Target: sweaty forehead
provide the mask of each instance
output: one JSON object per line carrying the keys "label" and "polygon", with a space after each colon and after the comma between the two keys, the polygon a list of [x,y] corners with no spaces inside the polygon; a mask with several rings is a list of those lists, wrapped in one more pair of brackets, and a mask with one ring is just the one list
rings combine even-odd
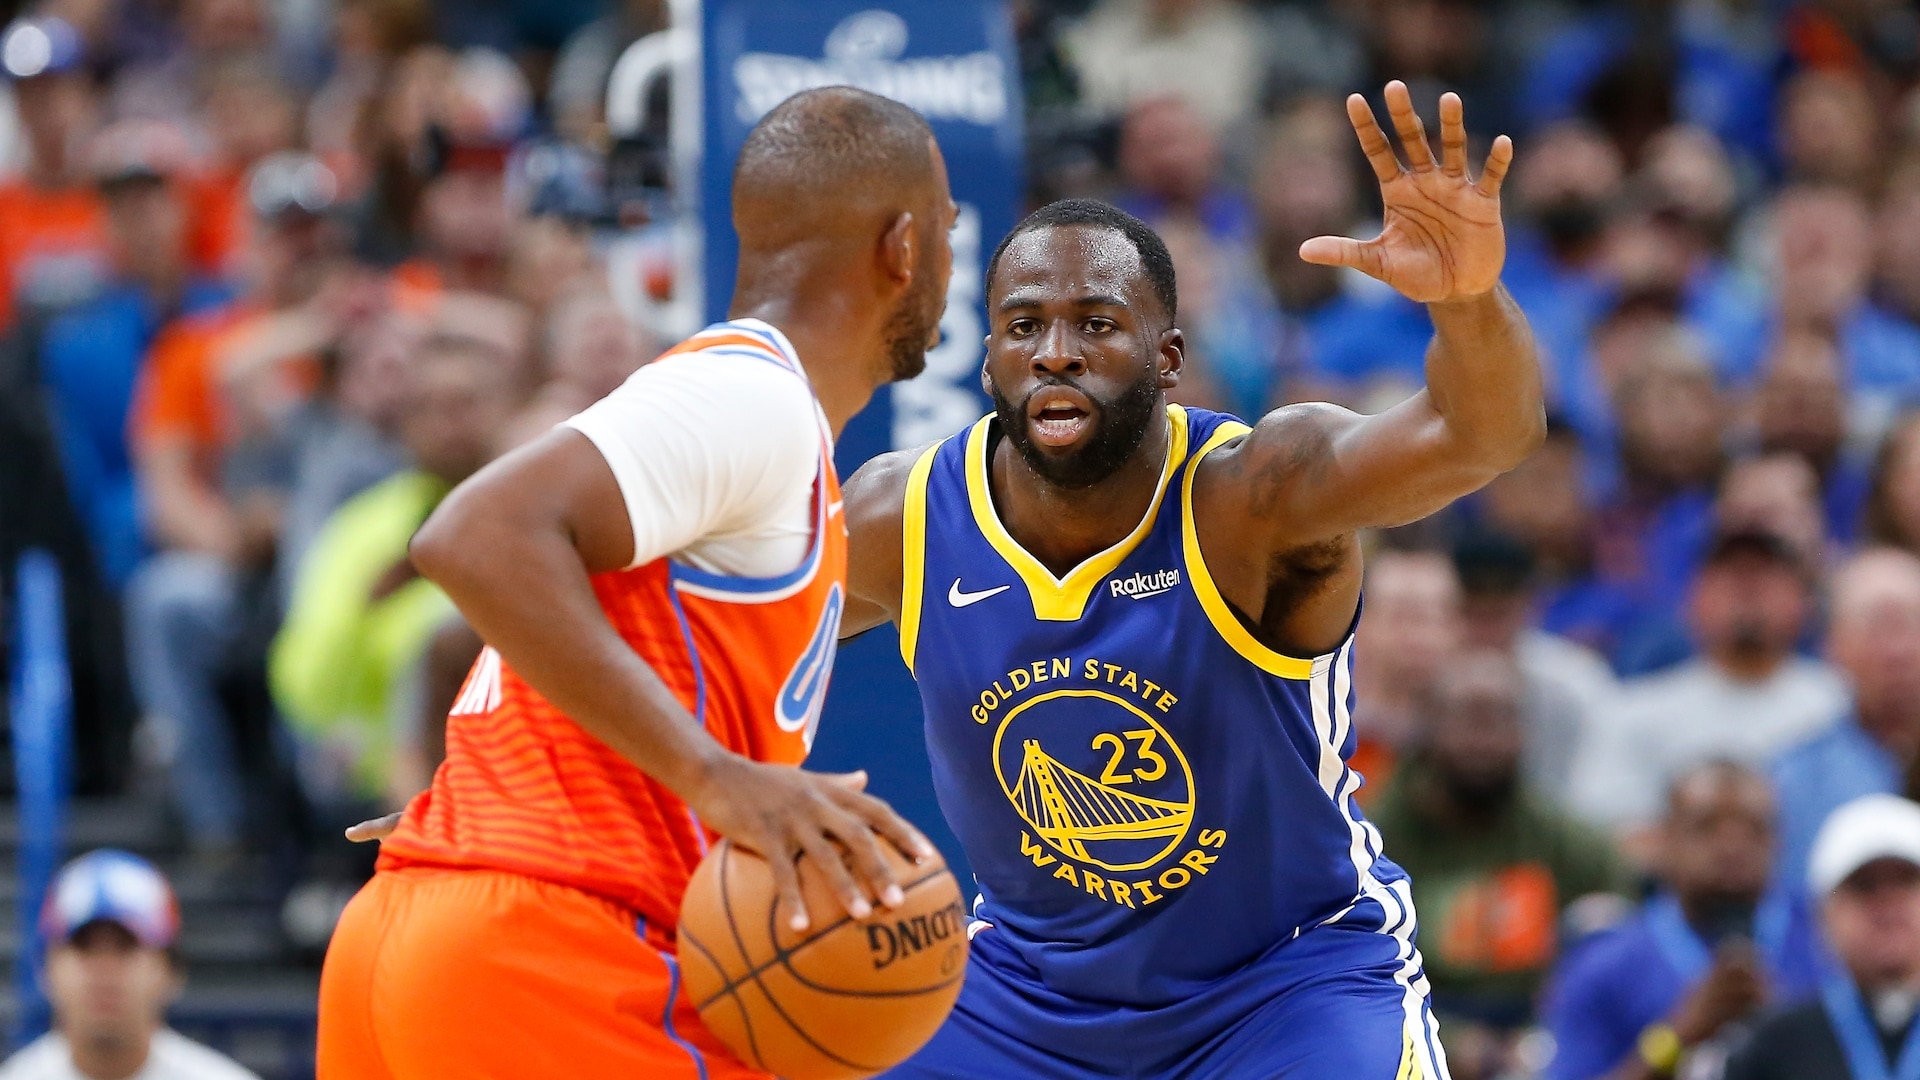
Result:
{"label": "sweaty forehead", "polygon": [[1117,229],[1088,225],[1044,226],[1014,237],[1002,254],[989,287],[989,304],[996,309],[1008,300],[1042,301],[1088,295],[1102,295],[1122,298],[1130,308],[1143,309],[1150,305],[1150,292],[1142,259],[1130,240]]}

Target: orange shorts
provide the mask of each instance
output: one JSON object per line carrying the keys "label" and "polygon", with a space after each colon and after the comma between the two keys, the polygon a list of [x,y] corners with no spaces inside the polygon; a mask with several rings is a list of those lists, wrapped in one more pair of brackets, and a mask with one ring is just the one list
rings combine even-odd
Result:
{"label": "orange shorts", "polygon": [[681,988],[674,958],[645,940],[637,915],[621,906],[571,888],[504,872],[414,868],[379,872],[345,909],[328,951],[321,981],[317,1080],[599,1080],[763,1080],[765,1075],[742,1066],[707,1032]]}

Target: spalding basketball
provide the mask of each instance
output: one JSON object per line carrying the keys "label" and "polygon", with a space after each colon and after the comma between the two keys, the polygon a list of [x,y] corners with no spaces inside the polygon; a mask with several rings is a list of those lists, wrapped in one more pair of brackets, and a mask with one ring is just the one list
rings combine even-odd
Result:
{"label": "spalding basketball", "polygon": [[678,935],[678,955],[687,991],[706,1026],[744,1062],[789,1080],[840,1080],[870,1076],[900,1063],[927,1042],[946,1018],[960,992],[968,954],[967,916],[955,878],[937,855],[917,866],[882,841],[906,900],[898,909],[881,906],[863,923],[847,915],[822,874],[803,856],[797,867],[813,925],[795,932],[777,900],[770,866],[757,855],[722,840],[696,870],[683,900]]}

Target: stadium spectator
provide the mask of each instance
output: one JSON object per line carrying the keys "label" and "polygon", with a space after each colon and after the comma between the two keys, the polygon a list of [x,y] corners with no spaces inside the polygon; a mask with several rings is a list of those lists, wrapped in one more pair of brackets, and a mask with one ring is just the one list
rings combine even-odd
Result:
{"label": "stadium spectator", "polygon": [[1663,318],[1644,318],[1623,313],[1596,330],[1593,348],[1600,375],[1611,384],[1617,405],[1619,482],[1612,496],[1600,507],[1592,528],[1597,595],[1587,603],[1593,625],[1577,636],[1605,653],[1623,675],[1640,673],[1624,661],[1635,649],[1634,634],[1650,624],[1664,634],[1684,595],[1710,533],[1713,494],[1726,464],[1725,432],[1729,410],[1694,336]]}
{"label": "stadium spectator", "polygon": [[396,271],[404,287],[429,297],[443,289],[495,294],[504,292],[512,218],[506,197],[505,179],[509,153],[526,126],[529,91],[519,70],[505,56],[488,49],[472,49],[452,59],[443,72],[444,84],[428,90],[437,95],[425,134],[426,166],[409,232],[414,242],[413,258]]}
{"label": "stadium spectator", "polygon": [[1721,532],[1758,531],[1773,534],[1786,542],[1800,563],[1818,575],[1827,565],[1833,554],[1820,501],[1819,475],[1803,457],[1789,453],[1745,457],[1734,463],[1722,478],[1714,509],[1716,526]]}
{"label": "stadium spectator", "polygon": [[1781,195],[1774,210],[1776,239],[1776,290],[1780,324],[1787,328],[1809,327],[1835,335],[1842,354],[1849,392],[1905,404],[1920,394],[1920,330],[1890,316],[1868,301],[1876,247],[1873,220],[1863,197],[1841,189],[1791,189]]}
{"label": "stadium spectator", "polygon": [[217,1052],[188,1040],[165,1025],[165,1013],[184,985],[176,954],[180,919],[172,890],[163,874],[143,859],[121,851],[101,849],[69,862],[52,884],[38,929],[48,946],[42,978],[53,1008],[55,1028],[0,1065],[0,1080],[259,1080],[255,1075]]}
{"label": "stadium spectator", "polygon": [[1598,384],[1587,361],[1588,334],[1599,315],[1606,293],[1604,270],[1606,225],[1621,192],[1626,170],[1617,148],[1592,126],[1568,120],[1545,129],[1529,141],[1529,153],[1517,162],[1512,186],[1507,281],[1534,326],[1551,379],[1552,406],[1585,435],[1594,438],[1612,426],[1604,388]]}
{"label": "stadium spectator", "polygon": [[12,82],[14,105],[28,154],[21,174],[0,182],[0,327],[7,326],[21,311],[50,311],[88,298],[106,276],[111,257],[104,208],[82,156],[98,121],[98,95],[83,41],[68,21],[50,17],[15,19],[0,36],[0,65]]}
{"label": "stadium spectator", "polygon": [[194,204],[193,257],[200,271],[234,279],[244,274],[243,259],[253,218],[247,194],[247,181],[254,166],[273,154],[294,150],[301,139],[296,99],[272,67],[256,56],[241,56],[225,60],[204,75],[205,138],[214,146],[209,163],[194,180],[191,191]]}
{"label": "stadium spectator", "polygon": [[276,590],[282,601],[290,595],[294,577],[326,519],[345,501],[402,469],[408,461],[398,431],[411,402],[413,350],[430,331],[430,321],[412,315],[388,311],[346,326],[321,327],[317,340],[338,339],[313,395],[287,423],[287,436],[291,449],[291,480],[280,517],[275,564]]}
{"label": "stadium spectator", "polygon": [[[302,776],[314,801],[341,809],[342,825],[399,806],[425,786],[435,761],[426,761],[416,720],[419,667],[434,636],[458,615],[440,590],[417,574],[407,556],[408,541],[445,494],[490,459],[518,394],[510,359],[486,342],[443,335],[427,339],[413,351],[413,390],[400,431],[414,465],[342,504],[316,537],[300,568],[285,621],[273,644],[268,664],[275,701],[302,743]],[[458,667],[470,666],[477,644]]]}
{"label": "stadium spectator", "polygon": [[1258,257],[1266,286],[1265,295],[1248,295],[1259,286],[1253,270],[1228,278],[1223,318],[1252,320],[1260,328],[1243,331],[1259,347],[1251,356],[1240,350],[1207,361],[1211,377],[1230,391],[1229,399],[1250,416],[1265,410],[1278,390],[1289,401],[1327,398],[1362,407],[1381,401],[1398,401],[1419,385],[1432,327],[1423,309],[1371,281],[1298,259],[1299,244],[1311,237],[1354,230],[1360,213],[1349,123],[1336,100],[1311,98],[1290,103],[1271,123],[1252,187],[1259,228]]}
{"label": "stadium spectator", "polygon": [[[1531,1023],[1536,993],[1557,954],[1561,914],[1579,898],[1619,888],[1622,876],[1606,837],[1577,823],[1527,789],[1521,765],[1527,732],[1522,708],[1527,684],[1509,656],[1485,648],[1457,653],[1437,677],[1422,722],[1417,746],[1368,813],[1388,847],[1413,878],[1414,904],[1421,916],[1421,950],[1451,1059],[1465,1029],[1482,1028],[1504,1043]],[[1463,1077],[1504,1075],[1505,1068],[1464,1068]]]}
{"label": "stadium spectator", "polygon": [[1449,558],[1439,553],[1415,551],[1381,551],[1368,560],[1366,587],[1368,617],[1361,620],[1354,648],[1355,685],[1354,726],[1360,740],[1353,767],[1372,782],[1366,797],[1371,798],[1392,775],[1399,753],[1413,742],[1424,701],[1443,666],[1459,647],[1462,633],[1460,588]]}
{"label": "stadium spectator", "polygon": [[[136,696],[163,735],[176,801],[194,848],[215,864],[230,861],[241,841],[246,801],[237,741],[242,719],[225,704],[221,688],[237,674],[258,673],[258,626],[274,616],[269,584],[287,485],[283,424],[314,384],[317,359],[303,348],[327,343],[288,332],[291,316],[339,303],[340,293],[325,288],[338,274],[338,234],[325,216],[337,191],[333,174],[312,157],[279,155],[258,165],[248,186],[256,218],[250,255],[252,274],[244,296],[225,309],[177,322],[157,339],[144,371],[131,426],[149,540],[161,551],[138,570],[128,589],[128,646]],[[319,313],[309,322],[336,327],[346,319]]]}
{"label": "stadium spectator", "polygon": [[1572,780],[1572,805],[1588,819],[1628,831],[1653,823],[1663,789],[1684,770],[1712,758],[1730,758],[1751,766],[1761,766],[1782,750],[1835,722],[1845,710],[1846,690],[1840,675],[1828,665],[1794,653],[1814,608],[1809,571],[1786,541],[1771,533],[1744,531],[1721,534],[1715,541],[1691,591],[1690,612],[1701,655],[1675,668],[1627,682],[1620,698],[1579,753]]}
{"label": "stadium spectator", "polygon": [[1859,535],[1870,486],[1870,471],[1847,447],[1849,399],[1842,380],[1840,355],[1830,335],[1812,330],[1785,331],[1773,344],[1751,403],[1757,448],[1763,454],[1791,453],[1803,458],[1818,474],[1826,533],[1838,544],[1851,545]]}
{"label": "stadium spectator", "polygon": [[1847,678],[1852,692],[1851,712],[1832,728],[1785,752],[1772,767],[1781,810],[1781,881],[1801,881],[1817,830],[1833,810],[1861,795],[1911,791],[1908,775],[1920,753],[1920,558],[1897,548],[1876,548],[1858,555],[1838,572],[1833,583],[1826,655]]}
{"label": "stadium spectator", "polygon": [[1724,1080],[1843,1080],[1865,1076],[1887,1076],[1912,1070],[1915,1022],[1920,1004],[1920,806],[1892,795],[1868,795],[1837,809],[1822,827],[1808,867],[1807,885],[1820,900],[1821,922],[1839,968],[1824,980],[1818,999],[1778,1012],[1759,1023],[1725,1068]]}
{"label": "stadium spectator", "polygon": [[581,284],[557,303],[546,326],[545,382],[507,426],[502,438],[504,447],[518,446],[534,438],[613,391],[638,368],[656,355],[660,348],[648,332],[623,313],[602,288]]}
{"label": "stadium spectator", "polygon": [[1868,196],[1873,190],[1886,157],[1882,115],[1866,82],[1858,73],[1818,68],[1798,74],[1781,90],[1777,131],[1782,163],[1789,181],[1841,185]]}
{"label": "stadium spectator", "polygon": [[1536,562],[1530,550],[1502,534],[1488,532],[1468,536],[1455,545],[1452,555],[1463,596],[1464,638],[1469,646],[1495,650],[1511,658],[1523,678],[1523,774],[1533,794],[1564,806],[1575,755],[1582,740],[1619,691],[1619,682],[1603,659],[1588,648],[1532,625],[1537,609]]}
{"label": "stadium spectator", "polygon": [[1536,561],[1540,595],[1535,616],[1540,628],[1596,650],[1611,643],[1612,629],[1620,620],[1613,609],[1623,597],[1596,578],[1594,571],[1592,469],[1578,431],[1551,415],[1546,440],[1532,456],[1485,488],[1477,502],[1484,524],[1496,533],[1513,537],[1528,549]]}
{"label": "stadium spectator", "polygon": [[[1187,332],[1188,354],[1210,382],[1247,382],[1242,372],[1263,367],[1262,342],[1248,327],[1248,315],[1258,310],[1258,278],[1248,272],[1254,260],[1254,212],[1241,188],[1221,183],[1221,145],[1202,117],[1181,98],[1168,96],[1137,101],[1126,113],[1119,135],[1119,175],[1126,188],[1116,202],[1163,235],[1181,283],[1181,329]],[[1258,409],[1266,394],[1256,394],[1252,403]]]}
{"label": "stadium spectator", "polygon": [[124,121],[100,132],[91,151],[91,169],[104,203],[114,274],[95,296],[52,317],[38,340],[39,369],[50,395],[68,489],[85,523],[104,577],[122,587],[145,551],[136,504],[134,468],[127,437],[128,417],[138,374],[156,335],[167,321],[204,313],[229,301],[232,291],[225,283],[193,272],[189,259],[189,149],[182,134],[156,121]]}
{"label": "stadium spectator", "polygon": [[1077,75],[1084,106],[1115,116],[1139,100],[1173,94],[1188,102],[1218,134],[1251,119],[1258,101],[1262,78],[1263,26],[1241,3],[1230,0],[1102,0],[1079,22],[1063,31],[1062,42]]}
{"label": "stadium spectator", "polygon": [[1812,931],[1787,894],[1768,891],[1774,844],[1774,807],[1765,780],[1741,765],[1711,761],[1686,770],[1671,787],[1653,864],[1662,888],[1627,920],[1571,947],[1554,976],[1542,1012],[1558,1050],[1545,1074],[1551,1080],[1650,1080],[1674,1076],[1683,1057],[1695,1054],[1710,1058],[1724,1052],[1730,1029],[1770,1000],[1790,1000],[1809,989],[1814,979]]}

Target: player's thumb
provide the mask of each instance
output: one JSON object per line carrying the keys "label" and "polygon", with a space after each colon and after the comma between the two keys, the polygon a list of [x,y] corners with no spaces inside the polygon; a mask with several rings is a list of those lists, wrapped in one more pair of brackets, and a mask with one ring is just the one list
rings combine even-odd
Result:
{"label": "player's thumb", "polygon": [[1302,260],[1311,264],[1355,268],[1374,277],[1379,275],[1379,254],[1375,245],[1349,238],[1333,236],[1317,236],[1302,243],[1298,253]]}
{"label": "player's thumb", "polygon": [[854,791],[864,791],[869,778],[865,770],[858,770],[850,773],[840,774],[829,774],[829,779]]}

